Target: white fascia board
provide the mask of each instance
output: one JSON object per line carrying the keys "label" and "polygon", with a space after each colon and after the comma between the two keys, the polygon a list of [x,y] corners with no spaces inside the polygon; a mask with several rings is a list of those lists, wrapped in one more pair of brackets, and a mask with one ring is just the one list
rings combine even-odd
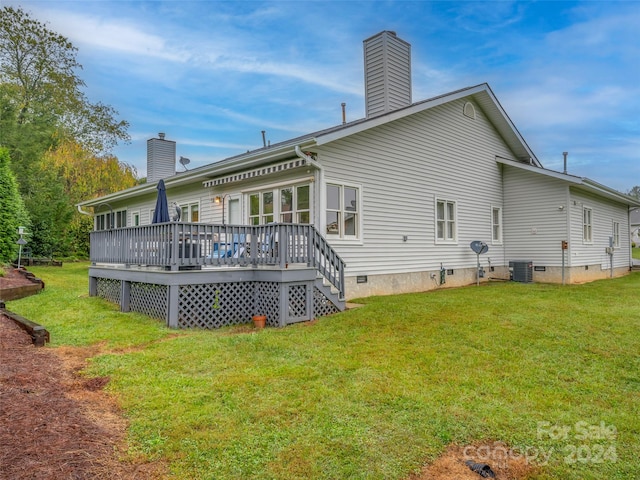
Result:
{"label": "white fascia board", "polygon": [[582,184],[584,178],[545,169],[541,167],[526,164],[509,159],[497,156],[495,158],[496,162],[542,175],[543,175],[561,180],[574,184]]}
{"label": "white fascia board", "polygon": [[640,207],[640,200],[625,194],[587,178],[583,178],[583,183],[582,185],[584,189],[613,200],[634,207]]}
{"label": "white fascia board", "polygon": [[405,117],[437,106],[487,90],[487,84],[482,84],[477,86],[455,92],[411,105],[411,106],[380,115],[330,133],[324,134],[319,134],[315,139],[317,145],[320,146],[346,137]]}

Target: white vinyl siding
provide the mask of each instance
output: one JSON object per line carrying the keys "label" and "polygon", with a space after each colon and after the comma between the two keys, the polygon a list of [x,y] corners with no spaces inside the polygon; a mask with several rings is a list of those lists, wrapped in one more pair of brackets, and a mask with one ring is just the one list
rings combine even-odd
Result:
{"label": "white vinyl siding", "polygon": [[[612,222],[618,223],[620,232],[629,232],[628,211],[628,206],[590,194],[576,188],[571,188],[571,194],[570,211],[572,216],[571,225],[572,248],[571,253],[571,266],[594,265],[600,265],[604,268],[609,268],[610,264],[609,256],[606,252],[612,232]],[[619,244],[614,253],[613,258],[614,268],[629,266],[630,258],[630,240],[629,235],[620,234],[619,239]],[[591,209],[592,240],[589,244],[582,241],[584,233],[584,206]]]}
{"label": "white vinyl siding", "polygon": [[[519,260],[530,261],[537,265],[548,266],[562,266],[561,242],[568,239],[568,188],[565,182],[548,176],[527,171],[504,164],[504,200],[502,213],[503,219],[503,240],[507,261]],[[568,248],[573,248],[572,241]]]}
{"label": "white vinyl siding", "polygon": [[[496,155],[512,159],[511,153],[479,108],[476,112],[476,120],[472,121],[463,115],[464,99],[445,104],[319,147],[317,153],[326,181],[357,179],[362,188],[360,241],[349,244],[328,237],[332,245],[347,262],[347,275],[417,272],[440,268],[441,264],[448,269],[473,268],[477,259],[468,245],[475,240],[491,242],[491,225],[486,216],[492,205],[503,205],[501,168],[495,161]],[[443,243],[433,248],[436,235],[436,198],[456,200],[456,243]],[[504,246],[494,246],[489,252],[492,265],[504,265]]]}

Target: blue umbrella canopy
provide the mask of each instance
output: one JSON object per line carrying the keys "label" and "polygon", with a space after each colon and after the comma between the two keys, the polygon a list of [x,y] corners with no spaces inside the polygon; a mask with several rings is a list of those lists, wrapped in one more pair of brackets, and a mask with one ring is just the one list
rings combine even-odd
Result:
{"label": "blue umbrella canopy", "polygon": [[158,183],[157,187],[158,193],[156,204],[152,221],[152,224],[169,222],[170,220],[168,205],[165,186],[164,182],[161,178]]}

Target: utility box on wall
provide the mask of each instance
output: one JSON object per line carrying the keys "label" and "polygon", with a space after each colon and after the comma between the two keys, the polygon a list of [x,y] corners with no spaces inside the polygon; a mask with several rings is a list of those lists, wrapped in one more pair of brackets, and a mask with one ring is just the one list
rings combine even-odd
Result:
{"label": "utility box on wall", "polygon": [[533,282],[533,263],[530,261],[509,261],[510,280],[518,282],[529,283]]}

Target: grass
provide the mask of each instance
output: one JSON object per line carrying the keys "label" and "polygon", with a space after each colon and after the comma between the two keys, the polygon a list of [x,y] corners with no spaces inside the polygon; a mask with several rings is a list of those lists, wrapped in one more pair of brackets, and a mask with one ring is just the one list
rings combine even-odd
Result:
{"label": "grass", "polygon": [[632,248],[632,258],[635,259],[640,259],[640,248]]}
{"label": "grass", "polygon": [[[61,268],[32,268],[48,284],[44,294],[10,303],[9,308],[48,327],[55,345],[88,345],[99,341],[107,345],[107,353],[94,358],[86,374],[111,377],[108,391],[117,396],[130,421],[130,453],[167,461],[173,479],[292,479],[323,478],[402,479],[436,457],[451,443],[465,445],[480,439],[501,440],[530,454],[551,454],[538,479],[628,479],[637,474],[637,453],[640,449],[640,295],[640,275],[571,286],[505,283],[361,300],[366,306],[314,322],[258,332],[235,328],[207,331],[172,332],[141,315],[123,314],[103,300],[87,297],[87,264],[75,264]],[[616,427],[616,434],[597,439],[600,425]]]}

